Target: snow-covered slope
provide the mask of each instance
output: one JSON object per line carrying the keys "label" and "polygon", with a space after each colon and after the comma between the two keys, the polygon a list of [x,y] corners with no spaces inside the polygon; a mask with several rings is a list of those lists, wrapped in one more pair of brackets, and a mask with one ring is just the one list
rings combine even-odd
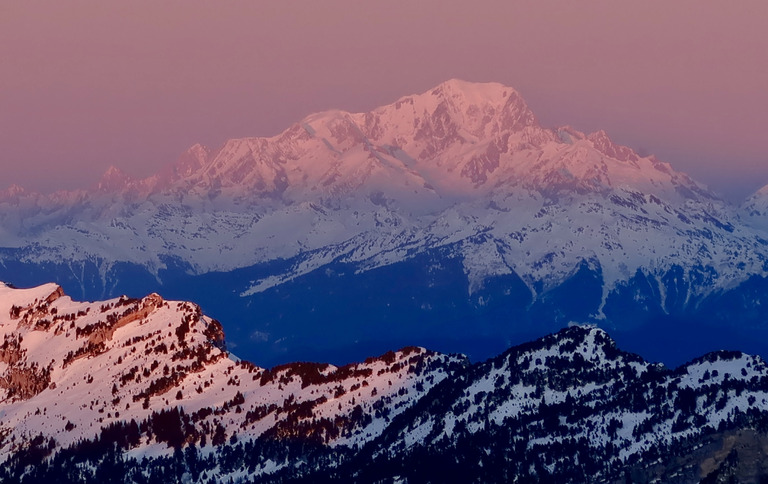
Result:
{"label": "snow-covered slope", "polygon": [[632,482],[695,482],[730,474],[734,482],[757,482],[766,475],[768,431],[768,366],[762,358],[728,351],[710,353],[672,370],[620,350],[603,330],[579,325],[513,348],[485,362],[469,365],[460,357],[440,355],[420,348],[408,348],[341,368],[300,362],[264,371],[223,352],[220,328],[190,303],[168,302],[153,294],[142,300],[119,299],[97,303],[75,303],[52,284],[25,290],[0,287],[0,310],[4,341],[0,348],[0,454],[4,461],[0,479],[69,482],[116,479],[125,482],[177,481],[199,483],[239,480],[265,482],[511,482],[616,482],[630,477]]}
{"label": "snow-covered slope", "polygon": [[[521,345],[438,386],[383,434],[353,468],[357,483],[390,478],[417,479],[420,474],[438,480],[451,475],[462,481],[614,482],[632,474],[632,482],[697,482],[720,467],[737,463],[740,457],[728,454],[732,448],[747,449],[735,428],[764,434],[768,417],[768,365],[760,358],[736,352],[716,352],[697,359],[673,371],[619,350],[605,332],[596,328],[572,327],[528,344]],[[764,450],[741,456],[761,476],[768,456]],[[437,465],[446,467],[430,473]],[[347,467],[338,474],[352,472]]]}
{"label": "snow-covered slope", "polygon": [[267,370],[230,356],[224,348],[224,336],[219,323],[201,314],[196,304],[166,301],[155,293],[138,301],[123,297],[96,303],[75,302],[53,283],[30,289],[16,289],[0,284],[0,415],[0,457],[4,460],[28,448],[36,437],[51,443],[52,450],[99,438],[117,428],[134,455],[165,455],[174,447],[194,443],[202,447],[257,438],[302,439],[324,445],[354,447],[376,439],[393,418],[414,403],[430,389],[466,363],[462,358],[437,354],[415,346],[343,367],[310,363],[289,364]]}
{"label": "snow-covered slope", "polygon": [[[479,432],[491,425],[499,425],[532,416],[542,417],[542,406],[554,406],[569,402],[568,407],[580,406],[590,408],[590,413],[573,422],[560,422],[555,426],[563,436],[588,442],[591,446],[604,447],[609,441],[621,449],[620,458],[681,439],[706,426],[714,429],[733,416],[735,408],[768,411],[768,388],[756,382],[768,376],[768,367],[761,358],[732,352],[713,353],[670,372],[657,364],[649,364],[637,356],[619,351],[605,332],[599,329],[575,327],[512,350],[507,354],[474,368],[462,381],[462,390],[450,389],[456,397],[448,404],[436,394],[430,397],[433,404],[447,410],[448,418],[428,405],[400,436],[404,447],[436,444],[446,435],[450,436],[459,421],[468,434]],[[528,440],[528,447],[545,446],[558,438],[554,433],[542,432],[539,438]],[[674,408],[679,393],[691,389],[693,393],[689,409]],[[705,418],[695,426],[675,426],[675,420],[680,417],[687,423],[696,414]],[[732,386],[745,386],[751,381],[757,384],[749,393],[732,392]],[[608,427],[612,419],[618,419],[620,432],[611,432]],[[620,402],[640,398],[643,402],[632,402],[633,411]],[[663,388],[665,397],[654,402],[653,394]],[[655,413],[666,409],[665,416]],[[638,381],[647,387],[638,387]]]}

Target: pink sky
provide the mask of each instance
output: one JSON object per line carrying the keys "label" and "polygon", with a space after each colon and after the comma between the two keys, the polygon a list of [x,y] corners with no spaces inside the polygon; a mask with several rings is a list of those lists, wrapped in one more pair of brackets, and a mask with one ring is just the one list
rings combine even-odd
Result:
{"label": "pink sky", "polygon": [[0,190],[14,183],[41,190],[90,186],[112,164],[135,176],[148,176],[197,141],[216,148],[230,137],[273,135],[312,112],[333,108],[360,112],[430,88],[448,78],[502,82],[519,90],[545,126],[569,124],[585,132],[603,127],[616,141],[656,155],[733,198],[768,182],[768,164],[763,135],[768,114],[768,3],[764,0],[645,0],[641,1],[505,0],[501,1],[397,0],[363,2],[358,0],[226,1],[48,1],[0,2]]}

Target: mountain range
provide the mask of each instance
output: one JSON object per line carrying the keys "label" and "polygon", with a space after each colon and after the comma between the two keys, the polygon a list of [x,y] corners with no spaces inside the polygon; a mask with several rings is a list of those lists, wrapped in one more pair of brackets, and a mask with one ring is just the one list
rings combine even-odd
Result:
{"label": "mountain range", "polygon": [[0,443],[0,482],[340,482],[762,482],[768,475],[764,451],[768,437],[768,366],[761,357],[726,351],[713,352],[672,369],[620,350],[606,332],[593,326],[574,326],[507,350],[484,362],[470,364],[465,357],[409,347],[342,367],[313,363],[292,363],[264,369],[228,354],[221,326],[192,303],[166,300],[156,293],[137,300],[123,297],[93,303],[74,301],[55,283],[27,289],[0,285]]}
{"label": "mountain range", "polygon": [[[93,189],[39,195],[14,186],[0,193],[0,278],[26,287],[54,280],[72,294],[89,300],[157,291],[174,298],[195,301],[224,324],[233,351],[264,366],[305,358],[346,362],[394,347],[415,344],[486,358],[516,342],[553,331],[572,322],[596,324],[611,330],[634,351],[675,364],[724,343],[768,356],[766,310],[760,297],[768,287],[768,189],[761,190],[737,208],[668,164],[614,143],[604,131],[586,134],[569,127],[543,128],[518,92],[500,84],[450,80],[428,91],[364,113],[329,111],[311,115],[274,137],[232,139],[215,151],[196,144],[171,165],[144,179],[134,179],[111,167]],[[681,353],[679,339],[688,340]]]}

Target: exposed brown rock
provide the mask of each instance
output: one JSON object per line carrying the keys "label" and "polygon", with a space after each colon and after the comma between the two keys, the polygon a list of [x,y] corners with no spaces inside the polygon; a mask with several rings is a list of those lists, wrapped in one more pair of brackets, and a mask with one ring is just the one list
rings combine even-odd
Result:
{"label": "exposed brown rock", "polygon": [[35,366],[27,367],[20,367],[11,367],[0,379],[0,388],[6,388],[8,398],[17,398],[23,400],[28,399],[38,394],[47,388],[50,383],[50,371],[47,369],[39,369]]}

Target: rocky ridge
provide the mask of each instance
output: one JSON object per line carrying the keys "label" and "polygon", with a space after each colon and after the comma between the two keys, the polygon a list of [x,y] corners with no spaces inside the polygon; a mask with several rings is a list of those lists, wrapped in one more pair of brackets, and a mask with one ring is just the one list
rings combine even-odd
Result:
{"label": "rocky ridge", "polygon": [[0,285],[0,329],[3,341],[0,347],[0,458],[7,460],[25,452],[36,442],[45,442],[51,452],[118,432],[129,455],[164,455],[176,448],[196,444],[202,448],[256,439],[303,439],[323,446],[355,448],[375,439],[392,420],[436,384],[467,363],[462,358],[436,354],[421,348],[411,347],[343,367],[311,363],[293,363],[266,370],[232,356],[226,351],[221,324],[201,314],[199,307],[191,303],[166,301],[155,293],[142,299],[119,298],[96,303],[73,302],[57,285],[49,284],[31,289],[16,289]]}
{"label": "rocky ridge", "polygon": [[768,442],[768,366],[762,358],[731,351],[713,352],[672,370],[620,350],[603,329],[578,325],[510,349],[490,360],[470,365],[462,357],[437,354],[421,348],[408,348],[344,367],[298,362],[266,370],[232,357],[225,351],[220,326],[189,303],[165,301],[156,293],[138,301],[122,298],[96,303],[76,303],[53,284],[28,289],[0,288],[0,324],[5,338],[0,350],[0,453],[4,462],[0,479],[17,482],[35,482],[56,477],[57,482],[103,481],[144,482],[158,479],[206,483],[231,479],[246,482],[441,482],[445,480],[477,481],[640,482],[757,482],[768,475],[764,442]]}

